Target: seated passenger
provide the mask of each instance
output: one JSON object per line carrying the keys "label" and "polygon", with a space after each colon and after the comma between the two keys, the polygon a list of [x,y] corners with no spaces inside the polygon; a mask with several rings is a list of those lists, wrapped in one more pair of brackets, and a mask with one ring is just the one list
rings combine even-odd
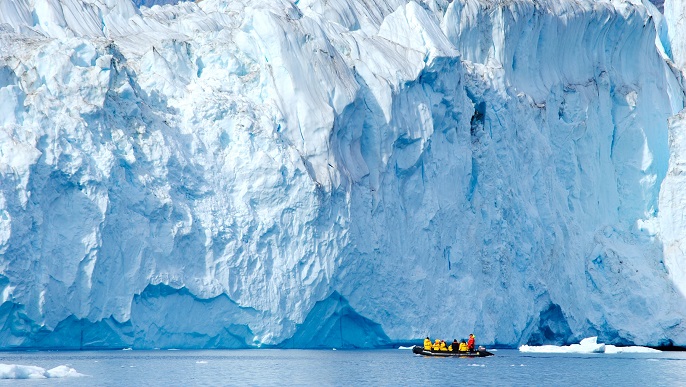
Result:
{"label": "seated passenger", "polygon": [[444,340],[441,340],[440,347],[440,351],[447,352],[448,350],[446,344]]}
{"label": "seated passenger", "polygon": [[424,345],[423,343],[424,349],[424,350],[431,351],[432,347],[432,345],[431,341],[429,337],[426,337],[424,340]]}
{"label": "seated passenger", "polygon": [[454,340],[450,346],[449,350],[452,352],[457,352],[459,348],[459,344],[455,338]]}
{"label": "seated passenger", "polygon": [[432,351],[439,351],[440,349],[440,340],[438,339],[436,339],[432,347]]}
{"label": "seated passenger", "polygon": [[468,347],[466,342],[463,340],[462,340],[459,345],[459,350],[460,352],[464,352],[468,351]]}

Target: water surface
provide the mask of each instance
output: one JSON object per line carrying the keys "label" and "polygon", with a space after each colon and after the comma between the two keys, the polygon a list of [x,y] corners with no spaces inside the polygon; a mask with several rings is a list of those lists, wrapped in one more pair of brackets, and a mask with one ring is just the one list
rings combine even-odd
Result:
{"label": "water surface", "polygon": [[0,380],[0,385],[31,386],[59,385],[64,386],[182,386],[260,385],[269,386],[296,385],[414,385],[419,384],[460,385],[526,385],[587,386],[686,385],[686,352],[666,352],[651,354],[547,354],[521,353],[516,350],[498,350],[495,357],[470,359],[452,358],[430,358],[412,354],[409,350],[277,350],[117,351],[51,352],[0,352],[0,363],[40,366],[47,369],[66,364],[87,376],[76,378],[33,380]]}

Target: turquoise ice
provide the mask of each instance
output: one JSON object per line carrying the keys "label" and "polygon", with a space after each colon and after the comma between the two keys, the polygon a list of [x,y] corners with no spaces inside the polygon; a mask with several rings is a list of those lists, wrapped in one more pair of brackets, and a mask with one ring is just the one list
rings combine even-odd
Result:
{"label": "turquoise ice", "polygon": [[682,1],[667,2],[665,18],[648,1],[339,0],[208,0],[148,7],[126,0],[0,0],[0,346],[4,348],[125,348],[376,347],[430,336],[451,339],[474,332],[480,344],[568,344],[592,335],[607,344],[686,345],[684,244],[682,156],[684,36],[670,29],[683,13]]}

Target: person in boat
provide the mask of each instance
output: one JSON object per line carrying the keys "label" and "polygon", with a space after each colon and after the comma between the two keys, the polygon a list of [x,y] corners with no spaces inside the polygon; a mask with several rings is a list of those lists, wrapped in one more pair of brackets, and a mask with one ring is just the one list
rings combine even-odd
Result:
{"label": "person in boat", "polygon": [[449,350],[452,352],[457,352],[459,349],[459,344],[455,338],[454,340],[450,346]]}
{"label": "person in boat", "polygon": [[444,340],[441,340],[440,347],[440,351],[445,352],[449,351],[448,350],[446,344]]}
{"label": "person in boat", "polygon": [[431,351],[432,347],[432,343],[429,337],[426,337],[424,340],[424,350]]}
{"label": "person in boat", "polygon": [[439,351],[440,349],[440,340],[438,339],[436,339],[432,347],[432,351]]}
{"label": "person in boat", "polygon": [[466,342],[464,339],[460,342],[459,347],[459,351],[462,352],[466,352],[468,351],[468,347]]}
{"label": "person in boat", "polygon": [[469,339],[467,343],[468,349],[470,351],[474,351],[475,349],[475,338],[474,334],[470,334],[469,337]]}

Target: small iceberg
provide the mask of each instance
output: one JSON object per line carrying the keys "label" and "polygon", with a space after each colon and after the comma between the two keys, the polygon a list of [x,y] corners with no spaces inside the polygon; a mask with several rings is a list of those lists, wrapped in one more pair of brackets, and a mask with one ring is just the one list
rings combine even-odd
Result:
{"label": "small iceberg", "polygon": [[398,349],[401,350],[412,350],[413,348],[413,346],[399,346]]}
{"label": "small iceberg", "polygon": [[86,376],[79,373],[74,369],[65,365],[61,365],[51,369],[47,370],[41,367],[11,364],[0,364],[0,379],[37,379],[56,378],[77,377]]}
{"label": "small iceberg", "polygon": [[597,337],[591,337],[581,340],[580,344],[574,344],[567,346],[544,345],[540,346],[535,346],[523,345],[519,347],[519,352],[538,353],[604,353],[606,348],[605,344],[597,344]]}
{"label": "small iceberg", "polygon": [[612,345],[607,345],[606,348],[605,353],[611,354],[620,353],[658,353],[663,351],[652,348],[640,346],[635,346],[619,347]]}
{"label": "small iceberg", "polygon": [[658,350],[646,347],[637,346],[619,347],[597,342],[597,337],[584,338],[579,344],[574,344],[567,346],[544,345],[540,346],[535,346],[523,345],[519,347],[519,352],[538,353],[578,353],[582,354],[587,353],[606,353],[610,354],[621,353],[648,353],[661,352]]}

